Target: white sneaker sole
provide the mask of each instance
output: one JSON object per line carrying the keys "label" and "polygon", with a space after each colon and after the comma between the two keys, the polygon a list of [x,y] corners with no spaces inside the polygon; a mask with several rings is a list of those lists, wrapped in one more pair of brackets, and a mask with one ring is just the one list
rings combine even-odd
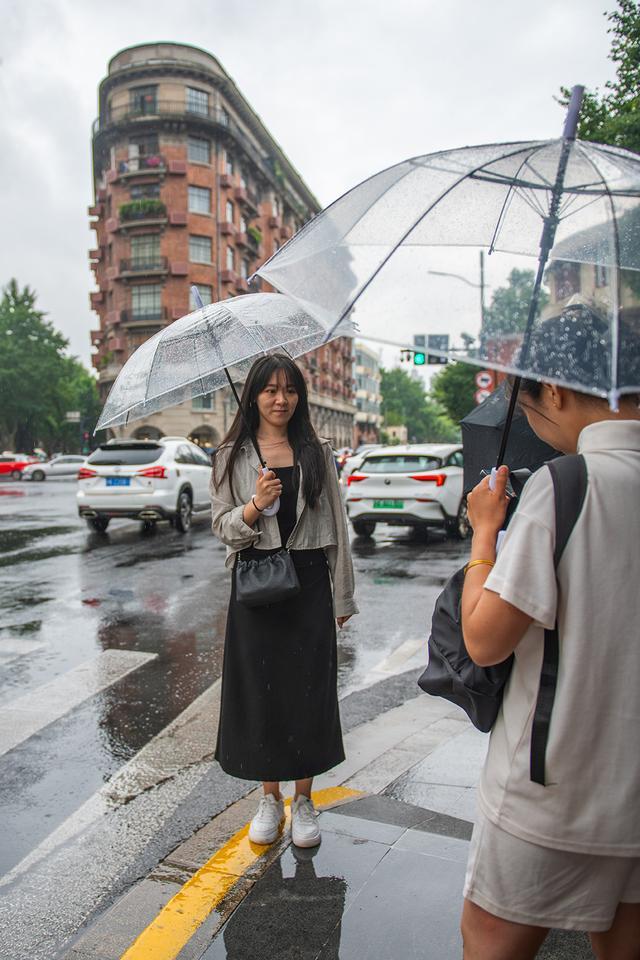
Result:
{"label": "white sneaker sole", "polygon": [[321,840],[321,833],[319,832],[317,836],[294,839],[292,834],[292,841],[295,846],[302,848],[311,848],[316,846],[320,844]]}

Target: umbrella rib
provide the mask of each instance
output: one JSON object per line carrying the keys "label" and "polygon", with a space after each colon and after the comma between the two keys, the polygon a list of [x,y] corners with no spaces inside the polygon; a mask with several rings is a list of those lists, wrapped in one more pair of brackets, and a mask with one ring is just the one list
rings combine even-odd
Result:
{"label": "umbrella rib", "polygon": [[[515,193],[515,185],[512,183],[505,198],[489,245],[488,252],[490,254],[494,252],[495,246],[503,223]],[[523,159],[518,169],[516,177],[530,159],[530,154]],[[536,149],[542,149],[541,144]]]}
{"label": "umbrella rib", "polygon": [[[420,215],[393,246],[357,293],[342,311],[338,319],[330,329],[325,340],[327,342],[334,331],[348,315],[362,295],[370,285],[396,251],[413,231],[431,211],[463,181],[473,176],[484,165],[480,165],[473,171],[468,171],[459,177],[429,205],[427,209]],[[521,153],[522,147],[498,159],[504,160]]]}
{"label": "umbrella rib", "polygon": [[586,152],[582,151],[600,178],[608,199],[611,211],[615,266],[613,272],[616,281],[612,284],[613,298],[612,308],[613,312],[611,328],[611,388],[609,396],[609,402],[612,409],[617,409],[619,396],[618,379],[618,354],[619,348],[618,323],[612,322],[619,319],[620,289],[620,248],[618,224],[613,198],[607,183],[596,162]]}

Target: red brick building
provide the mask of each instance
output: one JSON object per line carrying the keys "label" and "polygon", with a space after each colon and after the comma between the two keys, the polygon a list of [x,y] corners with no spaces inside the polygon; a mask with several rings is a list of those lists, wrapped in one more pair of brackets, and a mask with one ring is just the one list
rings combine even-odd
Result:
{"label": "red brick building", "polygon": [[[134,349],[162,327],[190,311],[190,286],[196,284],[205,303],[249,292],[247,277],[319,210],[319,203],[218,61],[206,51],[183,44],[153,43],[124,49],[113,58],[99,89],[99,114],[93,129],[95,203],[89,208],[97,244],[89,253],[98,289],[89,296],[100,323],[91,335],[101,394],[104,398],[123,364]],[[351,443],[355,410],[351,340],[339,339],[300,360],[310,391],[312,413],[317,430],[340,446]],[[188,435],[205,446],[217,445],[234,415],[234,402],[225,390],[178,406],[116,431],[119,435],[158,436],[165,434]]]}

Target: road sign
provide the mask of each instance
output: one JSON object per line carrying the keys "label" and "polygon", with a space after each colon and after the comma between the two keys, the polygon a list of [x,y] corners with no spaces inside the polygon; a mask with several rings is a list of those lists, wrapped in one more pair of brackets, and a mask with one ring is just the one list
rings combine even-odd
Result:
{"label": "road sign", "polygon": [[67,411],[65,416],[66,421],[79,423],[81,419],[81,415],[80,411]]}
{"label": "road sign", "polygon": [[485,389],[480,389],[475,392],[474,397],[476,404],[480,404],[490,396],[492,391]]}
{"label": "road sign", "polygon": [[428,335],[427,339],[428,357],[429,364],[445,364],[449,361],[447,355],[449,348],[449,335]]}
{"label": "road sign", "polygon": [[480,390],[489,388],[493,386],[493,374],[489,371],[479,371],[475,376],[475,383]]}
{"label": "road sign", "polygon": [[426,335],[422,334],[420,335],[414,335],[413,339],[414,347],[415,347],[423,351],[427,345],[426,340],[427,340]]}

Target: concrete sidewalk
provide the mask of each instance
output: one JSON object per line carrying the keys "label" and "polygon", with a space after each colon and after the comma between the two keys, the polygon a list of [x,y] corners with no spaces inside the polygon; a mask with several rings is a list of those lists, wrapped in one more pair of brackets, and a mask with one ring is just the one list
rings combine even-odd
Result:
{"label": "concrete sidewalk", "polygon": [[[486,750],[487,738],[473,729],[461,711],[442,701],[421,694],[353,726],[345,738],[346,762],[314,781],[314,793],[336,805],[321,812],[322,844],[313,851],[299,850],[291,845],[288,829],[270,849],[249,844],[245,828],[254,811],[260,791],[253,790],[179,846],[153,873],[135,886],[81,935],[64,957],[68,960],[212,960],[216,958],[264,958],[400,960],[457,960],[462,956],[459,929],[464,874],[475,809],[475,788]],[[539,956],[548,960],[584,960],[592,956],[586,936],[553,932]],[[407,674],[408,690],[416,680]]]}

